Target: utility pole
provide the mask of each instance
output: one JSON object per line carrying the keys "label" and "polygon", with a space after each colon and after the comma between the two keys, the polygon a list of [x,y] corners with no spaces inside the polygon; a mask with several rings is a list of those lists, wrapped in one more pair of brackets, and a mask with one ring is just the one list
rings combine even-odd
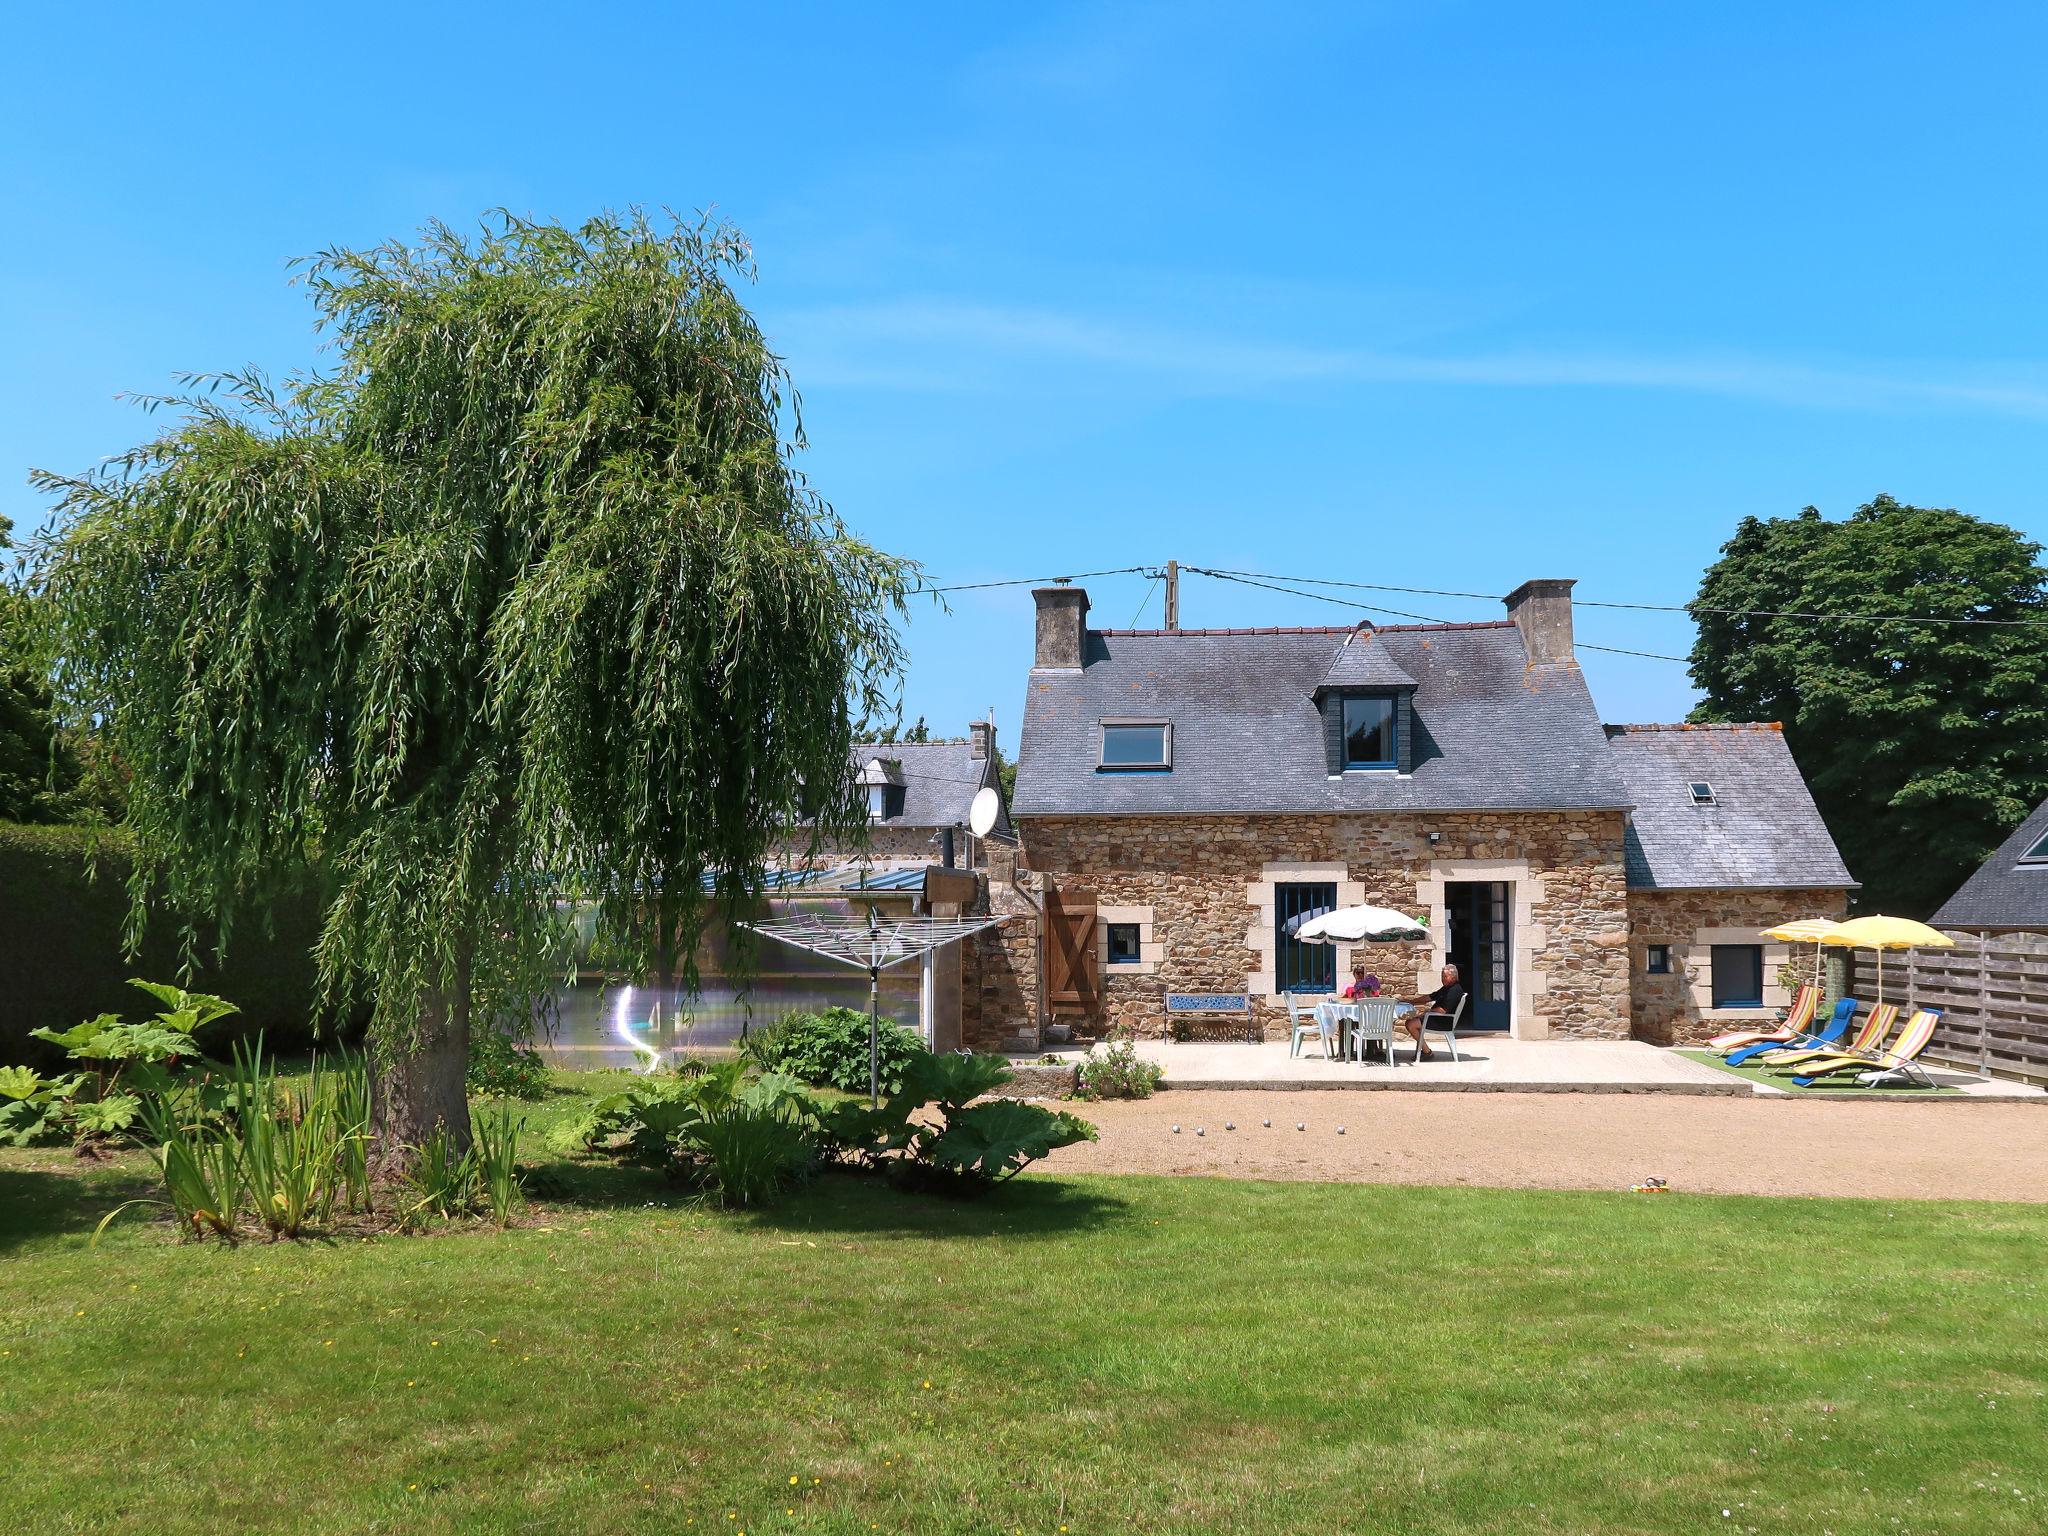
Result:
{"label": "utility pole", "polygon": [[1164,629],[1170,632],[1178,631],[1179,625],[1178,580],[1179,570],[1177,560],[1169,560],[1165,565],[1164,616]]}

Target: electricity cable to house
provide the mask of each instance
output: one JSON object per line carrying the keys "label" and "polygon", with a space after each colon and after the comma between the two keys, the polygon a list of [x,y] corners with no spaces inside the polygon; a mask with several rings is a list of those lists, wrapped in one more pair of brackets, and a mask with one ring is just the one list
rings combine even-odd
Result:
{"label": "electricity cable to house", "polygon": [[[1047,576],[1011,578],[920,588],[918,592],[936,594],[1025,586],[1060,585],[1096,577],[1134,575],[1150,578],[1131,626],[1142,617],[1163,577],[1165,585],[1164,628],[1179,629],[1178,578],[1182,571],[1294,597],[1338,604],[1356,612],[1436,625],[1459,621],[1345,597],[1340,592],[1387,593],[1495,603],[1506,601],[1502,594],[1343,580],[1337,578],[1194,566],[1168,561],[1164,566],[1138,565]],[[1877,625],[2014,628],[2048,627],[2048,619],[1892,614],[1827,613],[1700,604],[1666,604],[1573,597],[1572,607],[1633,612],[1782,620],[1793,622]],[[1684,664],[1689,657],[1580,640],[1583,650]]]}

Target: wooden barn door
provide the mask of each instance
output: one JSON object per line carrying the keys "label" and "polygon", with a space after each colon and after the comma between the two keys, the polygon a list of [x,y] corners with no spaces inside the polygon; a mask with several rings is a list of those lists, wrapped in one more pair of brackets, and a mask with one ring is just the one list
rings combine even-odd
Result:
{"label": "wooden barn door", "polygon": [[1046,940],[1046,994],[1049,1010],[1055,1014],[1087,1014],[1095,1011],[1099,994],[1096,902],[1093,892],[1077,890],[1062,891],[1048,885],[1045,900]]}

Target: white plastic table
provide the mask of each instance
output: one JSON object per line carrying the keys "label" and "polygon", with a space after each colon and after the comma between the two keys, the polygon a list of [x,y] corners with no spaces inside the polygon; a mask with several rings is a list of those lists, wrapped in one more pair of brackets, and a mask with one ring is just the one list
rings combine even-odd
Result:
{"label": "white plastic table", "polygon": [[1341,1056],[1364,1060],[1362,1045],[1376,1040],[1384,1045],[1388,1066],[1394,1065],[1394,1023],[1410,1006],[1388,999],[1364,999],[1356,1001],[1326,1001],[1317,1006],[1318,1023],[1338,1029]]}

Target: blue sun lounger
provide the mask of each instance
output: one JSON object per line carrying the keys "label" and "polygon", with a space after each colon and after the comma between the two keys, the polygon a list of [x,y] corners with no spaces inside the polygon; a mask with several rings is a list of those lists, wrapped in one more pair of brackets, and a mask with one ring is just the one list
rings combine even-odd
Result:
{"label": "blue sun lounger", "polygon": [[1838,1001],[1828,1023],[1818,1031],[1794,1042],[1774,1041],[1762,1043],[1735,1051],[1725,1058],[1727,1066],[1737,1066],[1752,1057],[1783,1049],[1818,1049],[1833,1045],[1843,1040],[1860,1005],[1854,997],[1844,997]]}

